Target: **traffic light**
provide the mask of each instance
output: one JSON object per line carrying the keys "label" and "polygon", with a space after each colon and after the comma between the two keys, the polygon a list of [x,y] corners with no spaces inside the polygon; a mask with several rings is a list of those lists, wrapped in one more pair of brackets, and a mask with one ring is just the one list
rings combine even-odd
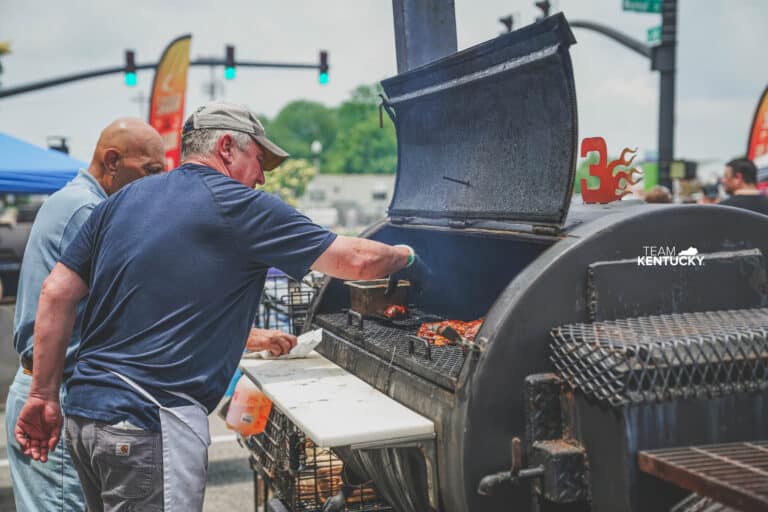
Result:
{"label": "traffic light", "polygon": [[543,15],[542,18],[549,16],[550,8],[551,6],[549,0],[545,0],[541,1],[537,1],[534,3],[536,7],[540,9],[541,10]]}
{"label": "traffic light", "polygon": [[235,49],[233,45],[227,45],[226,47],[225,70],[224,75],[226,80],[233,80],[236,76],[235,59],[234,55]]}
{"label": "traffic light", "polygon": [[124,81],[127,86],[132,87],[137,85],[137,80],[135,60],[135,55],[134,51],[130,50],[125,50],[125,70]]}
{"label": "traffic light", "polygon": [[318,79],[320,84],[324,85],[328,83],[329,79],[328,70],[329,70],[328,61],[328,51],[320,51],[319,58],[320,61],[319,66],[319,75]]}

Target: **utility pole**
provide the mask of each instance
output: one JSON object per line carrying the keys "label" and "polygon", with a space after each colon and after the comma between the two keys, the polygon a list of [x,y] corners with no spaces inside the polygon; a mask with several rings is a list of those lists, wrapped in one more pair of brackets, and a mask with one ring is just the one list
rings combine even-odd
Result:
{"label": "utility pole", "polygon": [[140,89],[135,96],[131,98],[131,101],[138,104],[139,112],[139,117],[143,119],[149,118],[146,109],[149,101],[149,97]]}

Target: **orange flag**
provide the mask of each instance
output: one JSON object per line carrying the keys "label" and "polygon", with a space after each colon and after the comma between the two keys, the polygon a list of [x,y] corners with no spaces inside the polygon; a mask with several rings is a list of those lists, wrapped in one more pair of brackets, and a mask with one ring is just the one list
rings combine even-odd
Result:
{"label": "orange flag", "polygon": [[190,58],[191,35],[183,35],[171,42],[165,50],[157,67],[153,84],[149,115],[149,124],[157,130],[163,139],[166,158],[166,170],[170,171],[178,166],[180,162],[181,130],[183,124],[184,108],[187,80],[187,74]]}

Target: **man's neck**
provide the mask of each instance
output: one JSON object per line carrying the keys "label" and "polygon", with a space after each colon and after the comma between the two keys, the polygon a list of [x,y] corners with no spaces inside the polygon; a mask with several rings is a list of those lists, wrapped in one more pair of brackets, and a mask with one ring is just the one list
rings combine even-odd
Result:
{"label": "man's neck", "polygon": [[220,162],[214,159],[204,157],[196,156],[191,156],[181,162],[181,165],[188,164],[192,164],[204,166],[208,167],[217,171],[227,176],[231,177],[228,168]]}
{"label": "man's neck", "polygon": [[109,189],[108,176],[101,167],[91,162],[91,164],[86,171],[96,180],[107,195],[108,197],[110,194]]}

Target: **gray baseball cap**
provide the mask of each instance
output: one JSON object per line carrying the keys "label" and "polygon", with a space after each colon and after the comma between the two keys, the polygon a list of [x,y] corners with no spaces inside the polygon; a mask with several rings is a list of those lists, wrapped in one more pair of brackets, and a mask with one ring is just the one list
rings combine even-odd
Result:
{"label": "gray baseball cap", "polygon": [[249,134],[264,150],[263,168],[267,171],[273,169],[279,165],[289,156],[287,152],[268,139],[263,126],[254,112],[244,105],[222,102],[213,102],[199,108],[189,116],[182,129],[182,134],[195,130],[211,129],[236,131]]}

